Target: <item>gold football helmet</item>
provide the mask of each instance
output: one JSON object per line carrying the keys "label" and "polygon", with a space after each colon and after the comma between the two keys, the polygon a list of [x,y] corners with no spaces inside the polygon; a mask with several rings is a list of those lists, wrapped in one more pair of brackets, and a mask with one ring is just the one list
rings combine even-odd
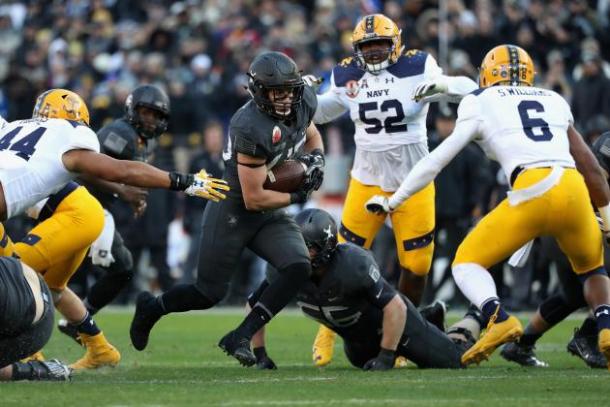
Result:
{"label": "gold football helmet", "polygon": [[483,88],[496,85],[525,86],[533,86],[535,74],[533,61],[527,52],[521,48],[514,45],[506,44],[497,46],[488,52],[484,58],[481,65],[479,75],[479,86]]}
{"label": "gold football helmet", "polygon": [[77,94],[71,91],[64,89],[50,89],[38,96],[32,115],[33,118],[57,118],[70,120],[79,122],[89,126],[89,122],[90,118],[88,109],[83,99]]}
{"label": "gold football helmet", "polygon": [[[397,61],[402,52],[401,35],[401,31],[395,23],[389,18],[382,14],[372,14],[364,17],[360,20],[354,29],[352,35],[352,43],[356,59],[364,69],[372,73],[376,73],[386,68]],[[375,50],[363,52],[361,48],[362,44],[374,41],[389,41],[390,45],[388,49],[383,51]]]}

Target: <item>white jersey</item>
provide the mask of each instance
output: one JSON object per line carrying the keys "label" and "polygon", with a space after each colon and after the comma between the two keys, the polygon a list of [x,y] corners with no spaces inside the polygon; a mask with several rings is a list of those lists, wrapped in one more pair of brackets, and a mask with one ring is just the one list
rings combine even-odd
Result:
{"label": "white jersey", "polygon": [[457,93],[456,99],[446,95],[449,101],[459,101],[463,95],[476,89],[476,84],[470,79],[463,77],[450,78],[442,75],[442,71],[433,57],[422,51],[412,50],[400,56],[397,62],[375,75],[361,69],[356,61],[348,57],[332,70],[329,91],[318,97],[318,107],[313,121],[317,123],[323,123],[336,119],[348,110],[355,125],[356,154],[351,176],[366,185],[376,185],[389,192],[396,190],[413,166],[427,154],[427,139],[426,118],[429,107],[428,101],[415,102],[412,98],[415,88],[424,81],[431,81],[442,77],[449,84],[448,94]]}
{"label": "white jersey", "polygon": [[100,148],[98,139],[95,133],[88,127],[75,122],[61,119],[29,119],[9,123],[0,128],[0,179],[7,207],[7,219],[20,214],[29,207],[50,195],[60,190],[66,183],[75,178],[76,174],[69,172],[63,165],[62,157],[65,152],[76,149],[84,149],[99,152]]}
{"label": "white jersey", "polygon": [[553,91],[534,87],[495,86],[479,90],[464,98],[459,107],[458,114],[458,122],[465,120],[474,120],[479,122],[475,140],[490,158],[499,162],[508,179],[518,165],[525,168],[557,165],[567,167],[575,167],[575,163],[570,153],[567,129],[573,121],[571,110],[564,98]]}

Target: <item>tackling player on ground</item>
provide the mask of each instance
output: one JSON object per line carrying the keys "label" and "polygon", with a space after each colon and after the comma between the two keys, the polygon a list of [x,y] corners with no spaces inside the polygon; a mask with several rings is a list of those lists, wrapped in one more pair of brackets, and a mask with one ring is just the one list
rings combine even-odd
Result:
{"label": "tackling player on ground", "polygon": [[[416,163],[428,154],[426,123],[429,102],[443,99],[452,102],[459,102],[463,96],[477,88],[476,83],[469,78],[445,76],[433,57],[419,50],[405,51],[401,41],[401,31],[392,20],[380,13],[363,17],[355,27],[352,36],[354,57],[347,58],[333,69],[329,91],[319,97],[314,123],[327,123],[348,112],[354,123],[356,149],[349,188],[346,196],[339,233],[340,242],[350,242],[369,249],[386,217],[368,213],[364,208],[364,203],[375,194],[391,195]],[[398,286],[399,291],[404,294],[416,305],[420,303],[434,250],[434,184],[431,183],[408,199],[390,215],[394,232],[399,262],[402,270]],[[313,360],[317,366],[324,366],[331,361],[335,334],[321,326],[314,344]]]}
{"label": "tackling player on ground", "polygon": [[590,199],[598,209],[606,229],[610,230],[610,191],[604,174],[593,154],[573,126],[573,119],[569,106],[561,96],[552,91],[533,87],[534,66],[529,54],[515,45],[501,45],[488,52],[480,67],[479,89],[463,99],[458,110],[458,119],[453,133],[426,158],[419,162],[391,197],[377,195],[366,202],[366,208],[373,213],[390,213],[404,201],[431,182],[447,163],[470,141],[477,141],[489,156],[498,160],[511,184],[507,198],[481,220],[460,245],[453,263],[453,274],[457,285],[468,299],[479,308],[489,322],[486,334],[461,357],[464,364],[478,363],[488,358],[499,345],[516,340],[523,334],[523,327],[517,318],[506,313],[498,299],[495,284],[487,269],[506,258],[535,237],[545,235],[554,237],[569,260],[573,269],[583,283],[585,299],[595,316],[599,333],[599,348],[606,357],[610,356],[610,280],[603,266],[602,238]]}

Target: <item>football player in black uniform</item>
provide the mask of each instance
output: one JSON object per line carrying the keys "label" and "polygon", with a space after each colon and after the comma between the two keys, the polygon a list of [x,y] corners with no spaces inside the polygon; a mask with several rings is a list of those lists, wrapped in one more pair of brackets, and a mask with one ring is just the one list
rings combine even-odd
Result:
{"label": "football player in black uniform", "polygon": [[52,333],[54,313],[51,294],[48,287],[43,278],[27,265],[12,257],[0,257],[0,381],[21,380],[68,380],[71,375],[71,368],[56,360],[19,362],[19,360],[31,355],[41,349],[48,341]]}
{"label": "football player in black uniform", "polygon": [[[350,243],[337,244],[337,226],[331,215],[321,209],[307,209],[298,214],[295,219],[301,229],[310,254],[313,272],[310,280],[300,288],[296,296],[297,304],[306,315],[330,328],[343,338],[346,356],[354,366],[368,370],[385,370],[393,368],[396,356],[403,356],[422,368],[462,368],[460,359],[465,350],[474,344],[480,332],[482,323],[480,313],[469,311],[463,319],[449,329],[446,334],[424,319],[412,302],[386,282],[380,274],[377,264],[369,251]],[[276,366],[266,353],[264,346],[264,331],[262,330],[253,337],[252,344],[258,367],[271,369]],[[258,297],[265,294],[268,283],[264,282],[248,300],[251,305],[256,303]]]}
{"label": "football player in black uniform", "polygon": [[[170,112],[170,104],[168,96],[157,86],[147,84],[136,87],[125,101],[125,116],[106,125],[97,132],[100,143],[100,152],[117,159],[146,162],[154,149],[157,138],[166,131]],[[110,245],[91,248],[91,256],[85,259],[80,268],[79,273],[89,274],[96,268],[100,268],[104,271],[94,273],[101,276],[90,289],[83,302],[92,316],[114,299],[133,277],[133,257],[119,232],[115,228]],[[131,205],[137,217],[145,211],[147,191],[143,189],[105,181],[92,177],[81,177],[81,180],[104,207],[107,218],[112,216],[108,210],[118,197]],[[76,328],[68,323],[64,318],[59,321],[59,330],[80,342]]]}
{"label": "football player in black uniform", "polygon": [[[224,297],[242,251],[247,247],[279,271],[279,277],[270,285],[241,325],[222,339],[219,346],[245,364],[251,365],[256,361],[249,348],[250,338],[292,299],[300,285],[308,280],[311,270],[308,252],[299,229],[292,218],[282,209],[290,204],[305,202],[313,190],[319,189],[323,177],[324,157],[321,137],[312,120],[317,104],[316,96],[311,87],[305,86],[294,60],[279,52],[265,52],[256,57],[249,68],[248,90],[253,98],[238,110],[231,119],[228,144],[224,153],[226,167],[224,176],[231,189],[223,203],[207,205],[203,216],[203,227],[196,284],[178,285],[156,298],[148,292],[139,294],[130,332],[132,343],[139,351],[146,347],[150,331],[157,320],[167,313],[211,308]],[[262,188],[269,169],[289,159],[299,159],[307,165],[306,177],[298,191],[291,193],[284,193]]]}
{"label": "football player in black uniform", "polygon": [[[540,306],[526,327],[523,335],[518,342],[510,343],[503,347],[501,354],[504,358],[524,366],[537,367],[547,367],[548,363],[538,358],[534,352],[536,342],[542,337],[544,333],[563,320],[572,313],[587,306],[582,290],[582,284],[573,272],[567,258],[561,252],[555,241],[549,242],[543,239],[544,251],[552,253],[556,261],[558,276],[561,288],[559,292],[547,298]],[[598,331],[595,319],[590,315],[583,322],[580,328],[575,330],[574,335],[567,346],[568,352],[580,358],[591,368],[605,368],[609,365],[607,359],[600,351],[598,347]],[[592,146],[592,150],[610,182],[610,132],[606,132],[599,137]],[[609,253],[606,246],[605,255],[605,263],[608,264]],[[608,243],[610,231],[603,231]]]}

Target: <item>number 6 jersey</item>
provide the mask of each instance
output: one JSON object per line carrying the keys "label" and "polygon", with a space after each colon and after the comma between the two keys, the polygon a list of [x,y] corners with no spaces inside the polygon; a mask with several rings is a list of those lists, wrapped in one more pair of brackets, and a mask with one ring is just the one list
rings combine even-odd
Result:
{"label": "number 6 jersey", "polygon": [[18,215],[37,202],[58,191],[68,182],[75,178],[76,174],[69,172],[64,166],[62,159],[63,154],[73,149],[84,149],[99,152],[99,142],[95,133],[88,127],[77,122],[61,119],[30,119],[5,123],[0,129],[0,180],[4,194],[7,207],[7,219]]}

